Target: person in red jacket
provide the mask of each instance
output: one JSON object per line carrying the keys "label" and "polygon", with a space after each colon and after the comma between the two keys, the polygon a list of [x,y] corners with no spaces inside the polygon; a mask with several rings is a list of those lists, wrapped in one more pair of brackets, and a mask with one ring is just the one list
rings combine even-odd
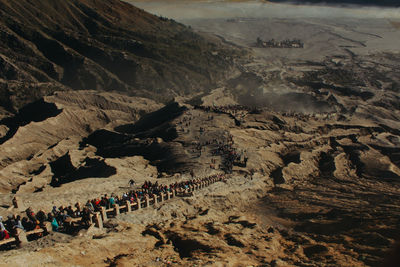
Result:
{"label": "person in red jacket", "polygon": [[2,216],[0,216],[0,240],[7,239],[11,238],[10,237],[9,234],[4,225],[2,221],[3,217],[2,219]]}

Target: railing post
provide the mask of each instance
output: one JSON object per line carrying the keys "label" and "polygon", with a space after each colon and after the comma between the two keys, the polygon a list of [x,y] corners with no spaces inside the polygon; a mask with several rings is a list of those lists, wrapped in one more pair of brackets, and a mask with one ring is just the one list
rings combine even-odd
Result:
{"label": "railing post", "polygon": [[146,207],[149,207],[150,205],[150,200],[148,196],[144,197],[146,198]]}
{"label": "railing post", "polygon": [[52,232],[52,226],[50,222],[44,222],[44,224],[43,229],[45,234],[50,234],[48,233]]}
{"label": "railing post", "polygon": [[19,228],[15,229],[17,230],[16,239],[19,247],[21,247],[27,244],[28,242],[28,241],[25,231]]}
{"label": "railing post", "polygon": [[140,210],[141,208],[141,199],[139,198],[136,199],[137,205],[137,209]]}
{"label": "railing post", "polygon": [[154,194],[153,196],[154,200],[154,204],[157,204],[158,200],[158,198],[157,194]]}
{"label": "railing post", "polygon": [[81,204],[82,203],[78,202],[76,203],[76,207],[79,213],[83,212],[82,211]]}
{"label": "railing post", "polygon": [[101,211],[102,219],[104,222],[108,220],[107,215],[106,208],[103,206],[101,206]]}
{"label": "railing post", "polygon": [[164,200],[164,194],[162,191],[160,194],[161,200],[160,198],[160,202],[163,202]]}
{"label": "railing post", "polygon": [[175,196],[175,189],[172,189],[171,192],[171,197],[174,198]]}
{"label": "railing post", "polygon": [[120,205],[116,204],[114,206],[114,215],[115,217],[119,215],[120,213],[119,206]]}
{"label": "railing post", "polygon": [[103,222],[99,212],[96,212],[94,216],[95,218],[95,226],[102,230],[103,228]]}
{"label": "railing post", "polygon": [[170,200],[170,193],[168,190],[166,193],[166,200]]}
{"label": "railing post", "polygon": [[130,212],[131,212],[131,205],[130,200],[129,202],[127,199],[126,204],[127,213]]}

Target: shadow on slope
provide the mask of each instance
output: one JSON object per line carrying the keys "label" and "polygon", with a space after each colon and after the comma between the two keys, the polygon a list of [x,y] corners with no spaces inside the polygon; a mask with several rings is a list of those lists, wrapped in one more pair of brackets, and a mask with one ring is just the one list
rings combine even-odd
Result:
{"label": "shadow on slope", "polygon": [[81,146],[88,144],[95,146],[97,149],[97,154],[105,158],[118,158],[136,156],[142,156],[158,168],[158,171],[170,173],[175,173],[179,171],[187,171],[190,163],[181,143],[172,141],[179,136],[175,128],[171,121],[181,115],[187,108],[175,102],[173,102],[158,110],[146,115],[137,122],[133,124],[122,125],[115,128],[116,132],[105,130],[99,130],[94,132],[82,141]]}
{"label": "shadow on slope", "polygon": [[19,112],[14,117],[6,118],[0,121],[0,125],[6,125],[9,129],[6,135],[0,138],[0,144],[2,144],[13,137],[17,131],[19,127],[24,126],[32,122],[40,122],[52,117],[55,117],[60,114],[63,110],[58,109],[54,103],[49,103],[44,101],[44,98],[37,101],[27,105],[19,110]]}
{"label": "shadow on slope", "polygon": [[173,102],[158,110],[146,115],[134,124],[129,124],[116,127],[115,130],[120,133],[133,134],[140,138],[151,138],[160,137],[167,141],[171,141],[175,139],[178,135],[175,127],[170,124],[172,120],[183,114],[183,112],[188,108],[182,106],[175,102]]}
{"label": "shadow on slope", "polygon": [[95,146],[97,149],[97,154],[105,158],[119,158],[135,156],[141,156],[150,161],[151,164],[157,167],[158,171],[170,173],[175,173],[178,171],[187,171],[189,162],[181,144],[176,142],[160,142],[155,138],[149,138],[143,139],[135,138],[131,135],[113,132],[105,130],[99,130],[94,132],[86,138],[83,141],[81,145],[88,144]]}
{"label": "shadow on slope", "polygon": [[76,180],[83,179],[91,177],[108,177],[116,174],[116,169],[113,167],[108,165],[102,160],[94,158],[85,158],[84,165],[77,168],[72,164],[70,155],[67,152],[65,155],[50,163],[51,168],[54,175],[50,184],[51,186],[56,187],[66,183],[72,182]]}

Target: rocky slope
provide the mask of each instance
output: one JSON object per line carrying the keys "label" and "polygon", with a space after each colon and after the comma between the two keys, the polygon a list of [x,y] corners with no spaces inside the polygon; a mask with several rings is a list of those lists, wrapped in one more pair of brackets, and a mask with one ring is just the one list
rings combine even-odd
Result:
{"label": "rocky slope", "polygon": [[[107,223],[103,232],[95,229],[82,230],[74,237],[58,232],[29,243],[25,248],[0,252],[1,266],[91,266],[380,266],[390,254],[400,236],[400,142],[399,55],[394,44],[400,37],[398,30],[386,21],[367,20],[363,21],[303,19],[292,20],[272,19],[211,20],[196,24],[203,29],[214,28],[228,40],[251,46],[258,35],[264,38],[272,33],[282,40],[300,31],[307,40],[304,50],[274,50],[253,48],[252,57],[215,90],[176,98],[164,106],[151,99],[112,92],[84,91],[58,91],[40,98],[0,121],[0,215],[22,214],[26,206],[50,211],[52,206],[69,205],[113,193],[121,194],[129,189],[128,181],[133,178],[139,187],[146,180],[167,184],[217,172],[227,171],[229,179],[196,192],[193,196],[178,197],[150,208],[118,216]],[[229,153],[219,153],[231,139],[234,144],[230,147],[242,157],[231,164]],[[11,205],[13,196],[19,197],[20,209],[13,209]],[[159,23],[170,23],[183,30],[178,24],[147,16]],[[58,17],[45,18],[68,24]],[[82,1],[87,5],[107,1]],[[65,7],[65,2],[52,2]],[[68,25],[80,29],[81,25]],[[222,54],[210,52],[214,57]],[[128,23],[131,18],[122,16]]]}
{"label": "rocky slope", "polygon": [[[389,133],[381,126],[356,116],[345,121],[326,115],[291,115],[267,111],[254,112],[224,109],[208,112],[186,104],[172,103],[162,109],[144,117],[132,125],[122,123],[116,127],[110,125],[84,138],[78,136],[66,138],[55,146],[44,149],[43,155],[36,155],[27,163],[34,163],[47,158],[51,161],[43,172],[32,174],[33,178],[15,190],[23,205],[49,210],[54,205],[66,205],[103,195],[124,192],[129,179],[133,177],[139,185],[146,180],[168,183],[187,179],[191,169],[198,178],[217,171],[209,167],[213,160],[223,168],[227,162],[225,156],[212,153],[218,146],[213,140],[224,141],[230,135],[236,151],[249,159],[245,164],[234,163],[232,173],[226,183],[220,182],[196,192],[194,196],[175,199],[138,212],[118,216],[107,224],[104,232],[82,231],[78,237],[71,238],[61,234],[54,234],[32,243],[21,251],[9,251],[2,254],[6,265],[21,265],[28,257],[21,257],[22,252],[38,265],[42,264],[67,266],[73,264],[86,266],[92,264],[103,266],[117,265],[162,266],[166,264],[181,266],[194,265],[231,266],[256,265],[289,266],[377,266],[382,262],[400,234],[398,227],[400,215],[400,173],[398,154],[400,134]],[[80,168],[92,168],[90,177],[80,176]],[[58,168],[53,153],[59,155],[60,166],[70,165],[71,168]],[[153,122],[152,114],[166,114],[160,121]],[[169,173],[157,178],[157,173],[162,170]],[[115,171],[102,172],[105,165]],[[59,178],[59,183],[51,183],[54,177]],[[11,202],[4,198],[3,205]],[[98,250],[106,252],[99,255]]]}
{"label": "rocky slope", "polygon": [[[78,169],[82,163],[79,161],[91,158],[90,148],[79,148],[79,141],[97,129],[112,128],[116,125],[136,121],[143,114],[157,109],[160,105],[153,101],[148,99],[105,93],[98,93],[94,91],[77,91],[73,92],[59,92],[31,104],[20,111],[17,116],[2,121],[3,128],[7,130],[1,138],[0,166],[0,192],[20,191],[32,192],[51,182],[53,172],[57,173],[57,163],[51,163],[61,157],[67,158],[71,165],[70,171],[74,169],[73,164]],[[96,166],[96,161],[91,164]],[[65,174],[68,170],[62,170]]]}
{"label": "rocky slope", "polygon": [[0,100],[1,114],[14,113],[24,105],[52,92],[65,89],[115,91],[165,100],[177,95],[183,95],[207,89],[233,68],[233,58],[236,54],[235,50],[222,45],[219,40],[197,34],[187,27],[172,20],[151,15],[129,4],[116,0],[28,1],[18,1],[0,0]]}

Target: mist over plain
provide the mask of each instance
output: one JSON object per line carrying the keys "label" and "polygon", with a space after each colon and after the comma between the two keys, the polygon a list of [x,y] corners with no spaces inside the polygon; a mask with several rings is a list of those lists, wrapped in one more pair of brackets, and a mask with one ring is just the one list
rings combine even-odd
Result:
{"label": "mist over plain", "polygon": [[181,2],[170,1],[164,2],[150,2],[132,1],[125,1],[131,3],[138,7],[142,8],[151,13],[179,20],[192,19],[210,19],[235,17],[258,18],[268,17],[271,18],[349,18],[364,19],[368,18],[385,19],[400,19],[400,8],[393,8],[353,5],[355,6],[335,6],[329,5],[323,6],[322,4],[316,5],[296,5],[280,3],[267,3],[258,1],[240,2],[221,2],[217,1],[201,2],[194,1],[189,3],[185,1]]}

